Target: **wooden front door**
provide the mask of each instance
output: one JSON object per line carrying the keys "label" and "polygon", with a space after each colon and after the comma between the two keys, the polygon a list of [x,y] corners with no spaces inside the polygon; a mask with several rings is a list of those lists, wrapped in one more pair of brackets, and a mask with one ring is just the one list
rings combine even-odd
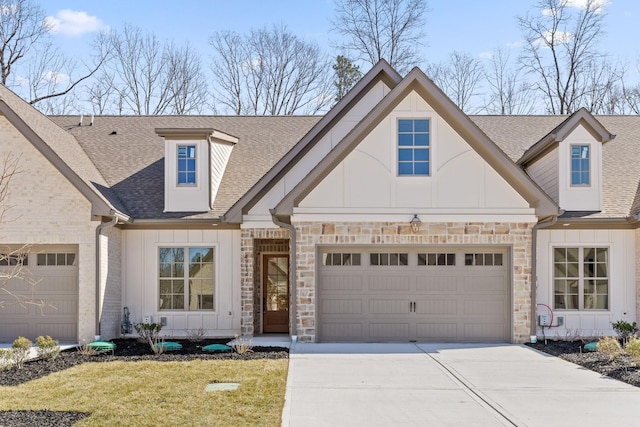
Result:
{"label": "wooden front door", "polygon": [[279,254],[277,255],[263,255],[263,275],[262,279],[263,287],[263,333],[289,333],[289,254]]}

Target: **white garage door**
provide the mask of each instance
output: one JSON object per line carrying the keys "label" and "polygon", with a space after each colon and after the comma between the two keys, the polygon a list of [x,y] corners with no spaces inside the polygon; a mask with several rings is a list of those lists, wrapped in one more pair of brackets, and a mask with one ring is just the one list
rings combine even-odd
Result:
{"label": "white garage door", "polygon": [[[35,246],[28,249],[25,266],[21,268],[21,273],[27,280],[13,278],[7,283],[6,288],[11,294],[0,291],[0,342],[11,342],[19,336],[25,336],[33,341],[39,335],[48,335],[62,342],[77,342],[78,304],[78,275],[77,246]],[[0,269],[4,275],[14,270],[18,261],[17,253],[9,257],[0,255]],[[15,294],[28,301],[24,304],[16,303]]]}
{"label": "white garage door", "polygon": [[510,340],[509,279],[508,248],[484,247],[458,247],[416,248],[376,246],[363,248],[344,247],[338,248],[323,248],[319,249],[318,308],[318,339],[325,342],[352,341],[370,342],[401,341],[436,342],[505,342]]}

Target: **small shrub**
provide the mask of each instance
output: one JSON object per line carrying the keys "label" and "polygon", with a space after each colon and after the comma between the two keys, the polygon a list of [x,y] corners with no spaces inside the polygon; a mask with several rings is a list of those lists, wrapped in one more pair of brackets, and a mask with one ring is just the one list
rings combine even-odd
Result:
{"label": "small shrub", "polygon": [[610,360],[613,360],[619,356],[623,351],[619,341],[614,337],[604,337],[599,340],[597,344],[597,352],[608,355]]}
{"label": "small shrub", "polygon": [[635,364],[640,366],[640,339],[635,337],[631,337],[627,342],[625,348],[626,353],[633,358]]}
{"label": "small shrub", "polygon": [[206,329],[202,328],[199,328],[195,329],[187,329],[186,331],[187,339],[192,342],[199,342],[203,341],[206,335]]}
{"label": "small shrub", "polygon": [[83,343],[79,345],[76,347],[76,351],[82,355],[88,356],[92,356],[97,354],[97,351],[87,343],[83,340]]}
{"label": "small shrub", "polygon": [[13,352],[11,349],[0,349],[0,371],[7,370],[14,366]]}
{"label": "small shrub", "polygon": [[13,342],[12,346],[13,360],[16,365],[18,369],[22,369],[24,365],[24,362],[28,359],[32,343],[30,340],[24,337],[19,337]]}
{"label": "small shrub", "polygon": [[138,339],[140,342],[147,343],[157,342],[158,340],[159,334],[162,328],[162,323],[138,323],[133,325],[136,332],[139,336]]}
{"label": "small shrub", "polygon": [[253,345],[252,340],[244,337],[241,337],[236,334],[235,337],[235,341],[232,347],[234,351],[238,354],[244,354],[248,353],[253,352]]}
{"label": "small shrub", "polygon": [[60,351],[59,341],[53,339],[49,336],[44,337],[39,335],[36,339],[36,348],[38,357],[51,360],[55,359],[59,355]]}
{"label": "small shrub", "polygon": [[624,320],[620,320],[616,322],[612,322],[612,326],[618,337],[624,344],[628,341],[629,337],[635,335],[639,330],[636,322],[630,323]]}

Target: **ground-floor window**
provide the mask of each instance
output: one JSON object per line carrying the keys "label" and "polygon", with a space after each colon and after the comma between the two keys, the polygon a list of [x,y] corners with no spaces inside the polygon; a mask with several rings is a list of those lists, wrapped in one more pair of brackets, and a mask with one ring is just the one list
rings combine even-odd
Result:
{"label": "ground-floor window", "polygon": [[562,248],[554,248],[553,257],[554,303],[554,309],[581,310],[605,310],[609,309],[608,298],[609,279],[608,268],[608,248],[584,247],[564,247]]}
{"label": "ground-floor window", "polygon": [[194,248],[176,247],[172,248],[164,247],[159,249],[159,294],[160,298],[159,307],[162,310],[214,310],[215,281],[214,248]]}

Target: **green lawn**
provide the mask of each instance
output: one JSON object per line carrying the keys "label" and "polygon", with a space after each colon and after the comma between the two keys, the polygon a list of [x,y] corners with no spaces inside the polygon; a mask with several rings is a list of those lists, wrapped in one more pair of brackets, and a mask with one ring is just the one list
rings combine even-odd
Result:
{"label": "green lawn", "polygon": [[[236,426],[245,425],[280,426],[285,393],[288,359],[275,360],[225,361],[155,362],[149,361],[129,362],[88,363],[15,387],[0,387],[0,410],[48,409],[55,411],[73,411],[92,413],[90,417],[79,422],[74,426],[219,426]],[[237,391],[204,392],[207,384],[216,382],[232,382],[241,383]]]}

